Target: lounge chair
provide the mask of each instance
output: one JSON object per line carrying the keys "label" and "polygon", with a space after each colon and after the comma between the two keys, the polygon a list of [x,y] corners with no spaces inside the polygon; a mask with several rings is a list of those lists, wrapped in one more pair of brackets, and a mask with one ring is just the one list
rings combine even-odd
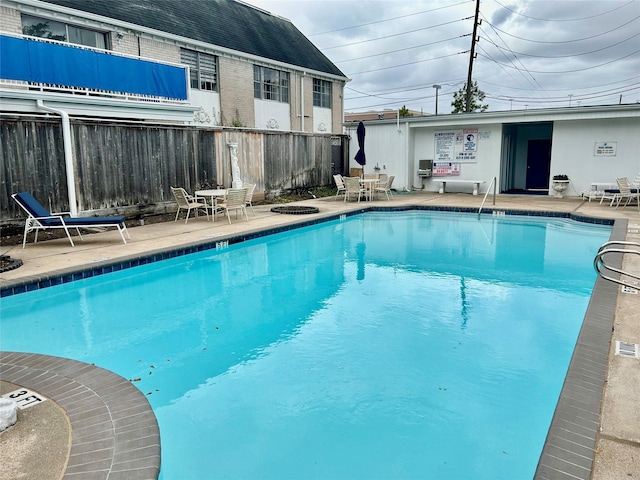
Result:
{"label": "lounge chair", "polygon": [[627,177],[616,178],[616,180],[620,191],[616,206],[616,209],[624,199],[625,200],[624,207],[628,206],[630,204],[634,201],[638,204],[638,208],[640,212],[640,193],[638,189],[632,188],[630,183]]}
{"label": "lounge chair", "polygon": [[125,224],[125,216],[91,217],[71,217],[69,212],[50,213],[28,192],[12,193],[12,197],[27,214],[25,225],[23,241],[23,248],[25,247],[27,235],[30,231],[35,231],[34,243],[37,242],[38,234],[39,230],[64,229],[72,246],[75,246],[69,231],[70,228],[75,228],[81,240],[83,240],[79,228],[100,228],[115,227],[117,228],[124,243],[127,243],[123,233],[126,233],[128,238],[131,238]]}
{"label": "lounge chair", "polygon": [[185,225],[189,218],[191,210],[195,210],[196,218],[198,217],[198,211],[202,210],[207,215],[207,222],[209,218],[208,210],[209,206],[204,198],[195,197],[187,193],[185,189],[180,187],[170,187],[173,195],[178,205],[178,208],[174,222],[177,220],[181,210],[187,210],[185,221]]}

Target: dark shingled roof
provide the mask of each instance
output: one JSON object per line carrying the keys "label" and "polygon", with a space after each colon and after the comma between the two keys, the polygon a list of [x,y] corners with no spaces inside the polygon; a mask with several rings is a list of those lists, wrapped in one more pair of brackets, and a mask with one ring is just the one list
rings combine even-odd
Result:
{"label": "dark shingled roof", "polygon": [[289,21],[262,11],[245,4],[230,0],[44,0],[49,3],[87,12],[207,43],[289,64],[335,75],[345,77],[343,73],[323,54]]}

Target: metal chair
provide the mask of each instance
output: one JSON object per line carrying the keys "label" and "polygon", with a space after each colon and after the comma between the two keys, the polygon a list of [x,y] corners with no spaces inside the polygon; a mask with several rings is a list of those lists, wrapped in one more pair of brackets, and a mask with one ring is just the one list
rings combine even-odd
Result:
{"label": "metal chair", "polygon": [[337,189],[337,191],[334,200],[337,199],[338,195],[342,193],[344,196],[346,189],[342,175],[338,174],[334,175],[333,174],[334,181],[336,185]]}
{"label": "metal chair", "polygon": [[200,210],[204,211],[207,217],[207,221],[209,219],[208,206],[206,199],[202,199],[188,194],[184,188],[178,187],[170,187],[173,195],[178,205],[178,209],[174,221],[177,221],[179,215],[181,210],[187,210],[185,221],[185,225],[189,218],[191,210],[195,210],[196,218],[198,217],[198,211]]}
{"label": "metal chair", "polygon": [[242,188],[240,189],[229,189],[223,201],[217,205],[226,213],[226,214],[230,224],[231,224],[230,211],[235,210],[236,212],[236,218],[239,209],[243,214],[248,222],[248,217],[246,207],[247,188]]}

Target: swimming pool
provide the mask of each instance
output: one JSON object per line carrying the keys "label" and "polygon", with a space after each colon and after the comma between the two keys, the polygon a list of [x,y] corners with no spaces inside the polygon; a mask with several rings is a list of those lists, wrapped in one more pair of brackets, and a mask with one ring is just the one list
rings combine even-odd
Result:
{"label": "swimming pool", "polygon": [[[3,299],[3,350],[23,350],[64,356],[98,364],[131,379],[147,395],[159,419],[163,445],[163,474],[165,479],[215,476],[241,478],[427,478],[532,478],[595,277],[590,262],[612,229],[557,219],[497,218],[420,212],[367,214],[125,271]],[[60,322],[61,317],[79,319],[75,324]],[[20,328],[29,317],[30,335]]]}

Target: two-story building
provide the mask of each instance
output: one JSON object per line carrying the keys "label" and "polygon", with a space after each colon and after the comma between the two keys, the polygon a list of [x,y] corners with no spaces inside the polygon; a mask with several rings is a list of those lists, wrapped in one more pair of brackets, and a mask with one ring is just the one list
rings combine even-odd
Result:
{"label": "two-story building", "polygon": [[4,0],[0,6],[0,103],[2,112],[40,113],[52,108],[77,116],[162,121],[205,126],[232,126],[268,130],[334,134],[342,132],[343,90],[348,78],[288,20],[235,0],[121,0],[99,1],[75,0]]}

